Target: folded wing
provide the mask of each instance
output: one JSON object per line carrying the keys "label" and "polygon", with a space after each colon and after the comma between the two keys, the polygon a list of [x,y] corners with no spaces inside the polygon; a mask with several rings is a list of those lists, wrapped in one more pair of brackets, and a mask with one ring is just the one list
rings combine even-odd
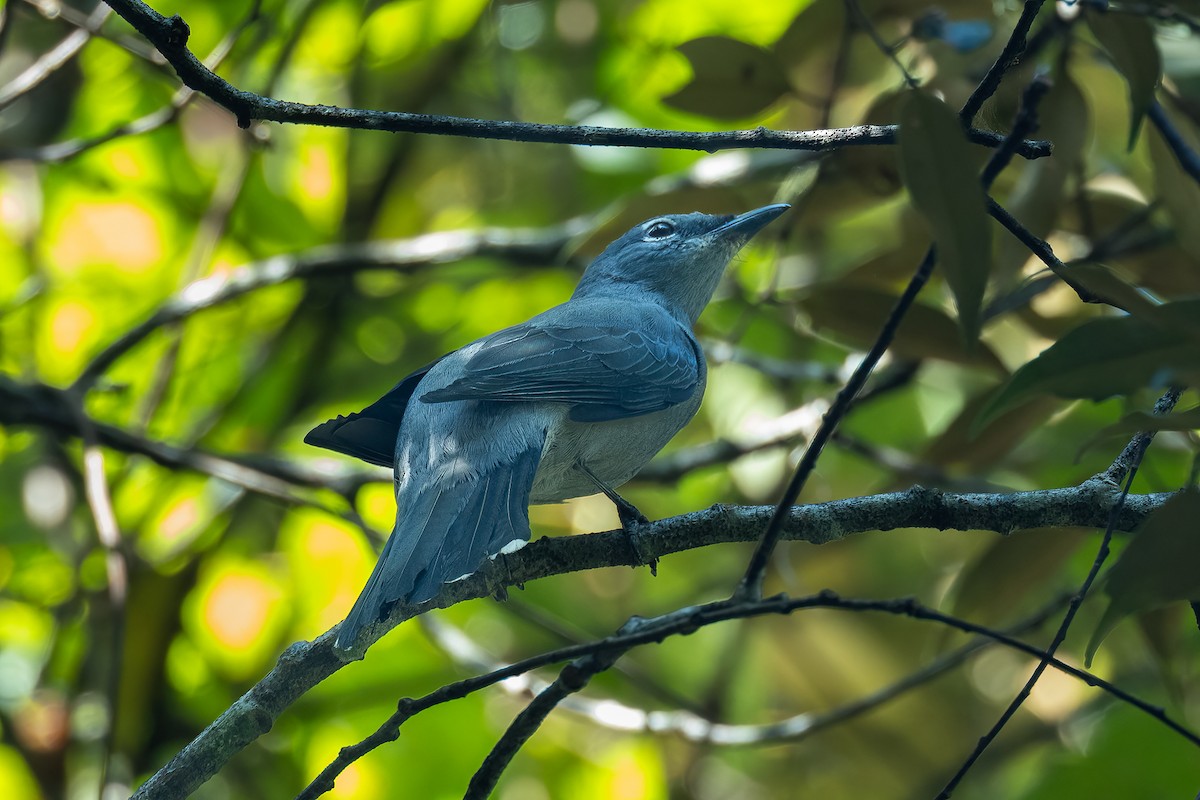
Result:
{"label": "folded wing", "polygon": [[690,399],[699,384],[699,354],[693,340],[680,328],[671,324],[643,325],[636,330],[606,325],[543,324],[518,325],[487,338],[465,364],[465,374],[447,386],[419,396],[423,402],[445,402],[463,400],[486,400],[504,402],[553,402],[571,405],[570,418],[576,421],[608,421],[659,411]]}

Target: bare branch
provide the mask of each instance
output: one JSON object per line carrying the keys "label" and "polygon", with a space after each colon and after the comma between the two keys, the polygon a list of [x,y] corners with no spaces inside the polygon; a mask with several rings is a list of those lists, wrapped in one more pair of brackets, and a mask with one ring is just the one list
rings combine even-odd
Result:
{"label": "bare branch", "polygon": [[[161,52],[187,86],[201,92],[234,114],[243,128],[255,120],[361,129],[516,141],[601,146],[621,146],[713,151],[735,148],[759,148],[821,151],[853,146],[895,144],[897,127],[870,125],[814,131],[777,131],[761,128],[740,131],[702,132],[541,124],[347,108],[282,101],[238,89],[208,70],[185,46],[191,31],[179,15],[167,18],[138,0],[108,0],[108,4]],[[1024,142],[1017,152],[1028,159],[1049,155],[1052,148],[1049,142]],[[967,133],[972,142],[991,147],[999,146],[1003,137],[987,131],[972,129]]]}
{"label": "bare branch", "polygon": [[[144,456],[165,467],[188,469],[218,478],[247,490],[292,503],[307,505],[315,504],[293,493],[294,486],[329,489],[349,497],[363,484],[360,476],[349,476],[345,481],[326,473],[303,469],[280,459],[225,456],[194,448],[185,448],[145,437],[117,427],[85,418],[95,432],[97,442],[110,449]],[[70,390],[62,390],[41,384],[19,384],[0,373],[0,426],[36,426],[63,436],[76,437],[81,435],[79,422],[72,409]]]}
{"label": "bare branch", "polygon": [[1200,183],[1200,154],[1192,148],[1167,114],[1165,110],[1156,99],[1150,105],[1147,111],[1147,116],[1155,126],[1176,158],[1181,168],[1197,182]]}
{"label": "bare branch", "polygon": [[[756,746],[801,741],[827,728],[864,714],[925,684],[966,661],[970,656],[996,642],[994,637],[979,636],[960,648],[945,654],[880,690],[826,711],[805,712],[776,722],[755,724],[734,724],[717,722],[690,709],[649,710],[628,705],[610,698],[568,697],[561,704],[563,708],[584,717],[594,724],[614,730],[676,737],[693,743],[720,746]],[[425,614],[420,620],[439,646],[460,665],[476,671],[493,672],[509,668],[511,664],[497,661],[457,628]],[[531,671],[500,680],[497,686],[509,694],[525,695],[542,691],[550,685]],[[1034,614],[999,633],[1012,636],[1040,627],[1051,614],[1067,602],[1065,597],[1054,600]],[[354,749],[359,758],[366,753]],[[619,662],[613,670],[622,670]]]}
{"label": "bare branch", "polygon": [[[0,150],[0,161],[21,159],[49,163],[61,163],[92,149],[120,138],[150,132],[173,122],[178,118],[181,111],[197,97],[197,93],[186,86],[177,91],[169,104],[134,120],[121,124],[98,136],[88,137],[30,147]],[[226,58],[243,32],[258,19],[261,11],[261,0],[255,0],[246,15],[237,26],[226,35],[205,61],[214,69]],[[106,15],[112,12],[106,5],[100,5]],[[156,51],[150,51],[157,56],[162,56]]]}
{"label": "bare branch", "polygon": [[[583,656],[565,665],[557,679],[536,696],[532,702],[519,714],[487,756],[470,781],[463,800],[487,800],[491,795],[500,777],[518,750],[534,734],[549,715],[563,700],[585,688],[593,676],[610,668],[630,647],[610,647]],[[618,636],[634,634],[644,627],[649,627],[650,623],[635,617],[623,626]]]}
{"label": "bare branch", "polygon": [[[949,494],[917,487],[908,491],[795,507],[782,528],[783,539],[819,544],[839,540],[857,532],[911,528],[951,529],[1008,533],[1028,528],[1102,525],[1115,503],[1118,491],[1109,481],[1094,477],[1076,487],[1009,494]],[[313,641],[294,644],[282,655],[276,667],[139,789],[138,799],[184,797],[218,771],[225,762],[268,729],[287,707],[346,663],[332,647],[336,628]],[[360,640],[364,649],[397,624],[435,607],[447,607],[469,599],[489,597],[497,587],[520,585],[542,577],[610,566],[634,566],[623,530],[566,537],[544,537],[511,554],[500,556],[474,575],[447,585],[436,598],[419,606],[395,606],[386,620],[368,630]],[[657,557],[722,542],[755,541],[774,507],[715,507],[651,523],[638,531],[646,556]],[[1130,530],[1172,496],[1168,493],[1129,496],[1117,517],[1116,530]]]}
{"label": "bare branch", "polygon": [[[1047,657],[1046,652],[1002,632],[931,609],[910,598],[883,600],[845,599],[831,592],[793,599],[783,595],[752,601],[725,600],[681,609],[650,619],[633,618],[618,634],[596,641],[550,651],[478,676],[442,686],[419,699],[401,699],[396,712],[365,740],[344,749],[296,799],[311,800],[332,789],[336,777],[350,764],[377,747],[398,738],[400,727],[411,717],[434,706],[457,699],[547,665],[573,659],[589,672],[606,657],[614,660],[637,645],[660,642],[673,635],[687,635],[703,627],[725,621],[777,614],[787,615],[803,609],[819,608],[855,612],[878,612],[933,622],[982,637],[1039,658]],[[1089,673],[1049,656],[1049,663],[1060,671],[1103,690],[1156,719],[1198,747],[1200,736],[1167,715],[1163,708],[1152,705]],[[575,681],[589,676],[572,675],[556,689],[554,684],[536,698],[529,713],[515,723],[521,734],[531,733],[535,717],[539,723],[550,710],[569,696]],[[727,727],[744,729],[723,744],[737,745],[758,744],[750,729],[779,738],[803,738],[808,720],[804,715],[776,725]],[[867,709],[849,707],[838,718],[836,709],[825,724],[834,724]],[[1052,603],[1024,624],[1037,624],[1060,603]],[[514,734],[499,757],[511,755],[518,734]],[[880,693],[884,703],[897,690],[889,688]]]}
{"label": "bare branch", "polygon": [[960,111],[960,118],[965,125],[971,125],[982,106],[997,90],[1005,75],[1018,61],[1026,46],[1026,37],[1034,21],[1044,4],[1044,0],[1025,0],[1022,12],[1004,48],[983,79],[976,87]]}

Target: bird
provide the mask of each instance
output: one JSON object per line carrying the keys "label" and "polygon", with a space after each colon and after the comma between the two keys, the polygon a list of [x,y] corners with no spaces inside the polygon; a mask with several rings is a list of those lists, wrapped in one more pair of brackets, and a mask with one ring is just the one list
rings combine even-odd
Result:
{"label": "bird", "polygon": [[775,203],[737,215],[675,214],[646,219],[612,242],[585,270],[567,302],[447,354],[413,372],[367,408],[317,425],[303,441],[393,469],[397,512],[394,528],[361,594],[338,629],[335,648],[352,651],[364,629],[384,620],[395,603],[417,604],[435,597],[443,585],[476,572],[488,558],[519,548],[530,539],[528,507],[604,492],[615,504],[626,532],[647,520],[615,490],[634,476],[698,411],[706,386],[707,364],[692,328],[715,292],[727,264],[749,239],[790,207]]}

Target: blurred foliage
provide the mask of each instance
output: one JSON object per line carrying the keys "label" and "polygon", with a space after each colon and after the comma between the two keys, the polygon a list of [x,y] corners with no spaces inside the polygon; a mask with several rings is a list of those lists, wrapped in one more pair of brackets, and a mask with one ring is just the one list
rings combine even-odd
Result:
{"label": "blurred foliage", "polygon": [[[421,268],[345,267],[263,288],[156,330],[108,369],[85,403],[90,416],[143,438],[344,477],[353,465],[300,443],[311,425],[368,404],[404,375],[446,351],[565,300],[584,261],[629,224],[661,212],[738,211],[778,199],[797,206],[737,260],[699,328],[761,359],[714,365],[703,410],[668,449],[757,435],[787,411],[832,396],[830,384],[755,369],[763,358],[836,372],[871,341],[934,231],[908,203],[895,148],[851,148],[827,155],[586,148],[271,125],[240,130],[227,112],[185,94],[128,26],[86,3],[16,0],[1,4],[0,83],[4,91],[83,24],[100,28],[40,84],[0,103],[0,366],[3,380],[69,386],[101,351],[187,286],[280,256],[482,226],[540,228],[587,214],[595,231],[536,264],[475,255]],[[1070,486],[1106,467],[1120,443],[1096,434],[1151,403],[1166,380],[1195,376],[1196,325],[1157,326],[1138,312],[1200,293],[1200,192],[1144,113],[1156,95],[1186,142],[1200,143],[1200,74],[1193,2],[1149,4],[1114,17],[1077,5],[1045,6],[1031,34],[1034,45],[980,113],[979,125],[1004,130],[1036,69],[1053,78],[1039,120],[1057,155],[1006,169],[992,193],[1104,298],[1125,298],[1130,319],[1080,300],[1000,228],[991,229],[992,267],[969,278],[983,295],[981,343],[966,348],[941,274],[900,329],[892,364],[905,379],[853,411],[802,498],[806,501],[861,495],[919,482],[949,488]],[[0,427],[0,798],[95,797],[104,764],[117,792],[146,778],[267,671],[289,642],[319,635],[350,609],[394,513],[387,472],[353,495],[296,485],[283,498],[108,447],[102,452],[129,580],[124,610],[114,599],[111,565],[86,501],[79,438],[44,426]],[[159,0],[154,8],[191,24],[190,47],[239,87],[297,101],[500,119],[717,131],[731,125],[797,129],[898,121],[901,74],[864,28],[866,19],[928,92],[959,108],[1004,45],[1020,4],[977,0],[743,0],[262,0]],[[634,734],[561,708],[519,755],[498,788],[500,798],[646,798],[892,797],[934,794],[1031,671],[1028,657],[993,648],[895,700],[796,743],[743,748],[691,744],[673,735]],[[587,691],[642,709],[687,709],[714,720],[751,724],[837,708],[908,674],[962,641],[931,625],[873,615],[816,612],[721,626],[634,652]],[[1093,559],[1096,534],[1067,530],[1009,537],[907,530],[780,550],[768,589],[878,597],[909,595],[997,626],[1008,626],[1079,583]],[[1086,686],[1050,672],[957,797],[1191,796],[1200,780],[1195,750],[1164,727]],[[290,798],[346,745],[375,729],[397,702],[470,673],[425,626],[411,621],[308,695],[195,796]],[[618,569],[539,580],[504,603],[480,600],[435,614],[497,659],[518,659],[559,643],[605,636],[632,614],[650,615],[729,592],[750,550],[728,545],[666,558],[658,575]],[[390,744],[352,766],[337,782],[336,798],[455,797],[526,698],[496,688],[420,715]],[[1200,647],[1190,615],[1146,612],[1143,626],[1118,625],[1097,653],[1096,670],[1198,728]],[[800,441],[626,491],[654,519],[722,503],[771,503],[780,493]],[[1187,482],[1196,444],[1194,416],[1163,427],[1134,491],[1174,490]],[[534,533],[568,534],[615,527],[615,513],[601,497],[533,509]],[[1103,600],[1086,603],[1063,655],[1078,660]],[[1158,522],[1176,532],[1164,553],[1194,553],[1195,516]],[[1165,366],[1130,341],[1120,326],[1175,345]],[[1053,349],[997,398],[1003,379],[1059,339]],[[1067,347],[1080,382],[1046,361]],[[1183,594],[1142,592],[1166,603]]]}

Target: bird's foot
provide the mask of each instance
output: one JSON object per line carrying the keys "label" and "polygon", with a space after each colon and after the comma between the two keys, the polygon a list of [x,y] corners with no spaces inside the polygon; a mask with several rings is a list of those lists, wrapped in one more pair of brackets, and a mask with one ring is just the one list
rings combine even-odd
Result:
{"label": "bird's foot", "polygon": [[506,553],[501,553],[486,558],[479,569],[484,581],[485,589],[495,600],[502,602],[509,600],[509,587],[514,586],[518,589],[524,589],[523,584],[517,583],[508,564]]}
{"label": "bird's foot", "polygon": [[633,504],[626,500],[611,487],[599,478],[581,460],[576,466],[615,505],[624,533],[634,556],[634,566],[648,565],[653,576],[657,576],[657,558],[645,554],[645,549],[638,528],[650,523],[649,519],[636,508]]}
{"label": "bird's foot", "polygon": [[657,558],[646,555],[646,549],[639,528],[650,524],[650,520],[634,506],[623,498],[615,494],[611,499],[616,507],[623,531],[633,553],[636,565],[648,565],[652,576],[657,576]]}

